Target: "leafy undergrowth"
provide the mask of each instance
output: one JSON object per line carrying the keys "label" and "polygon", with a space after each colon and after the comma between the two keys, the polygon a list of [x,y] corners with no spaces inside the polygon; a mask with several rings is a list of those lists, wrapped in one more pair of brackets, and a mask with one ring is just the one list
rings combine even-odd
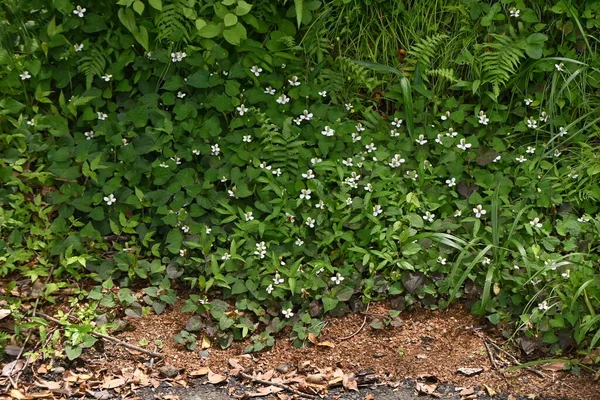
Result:
{"label": "leafy undergrowth", "polygon": [[[413,90],[407,75],[385,90],[385,100],[394,106],[389,113],[381,113],[376,102],[356,97],[335,68],[350,68],[363,76],[368,68],[404,75],[393,68],[326,57],[321,64],[307,69],[304,47],[295,45],[296,25],[285,17],[295,10],[227,0],[208,8],[194,1],[153,2],[125,1],[100,9],[91,4],[84,10],[66,1],[40,8],[35,4],[10,5],[12,18],[31,12],[30,37],[8,28],[9,37],[22,42],[16,55],[4,48],[0,54],[2,147],[0,161],[1,275],[25,277],[33,284],[29,295],[52,302],[56,294],[69,290],[75,314],[56,316],[68,325],[50,338],[39,318],[25,322],[30,313],[19,296],[12,296],[1,306],[20,322],[17,329],[0,340],[21,342],[23,328],[34,327],[49,356],[62,345],[71,359],[96,342],[91,332],[97,312],[120,310],[130,316],[163,312],[181,293],[190,292],[184,310],[197,316],[189,322],[212,331],[221,347],[251,335],[254,343],[245,350],[257,351],[273,345],[276,332],[293,325],[292,338],[299,347],[311,332],[318,335],[323,313],[344,314],[352,302],[368,302],[391,296],[402,298],[400,309],[418,303],[430,308],[445,307],[457,298],[476,297],[472,311],[502,328],[507,336],[542,344],[555,353],[594,348],[600,338],[598,259],[599,234],[597,166],[577,167],[578,144],[597,134],[590,120],[560,109],[570,99],[556,93],[557,84],[570,85],[581,64],[541,56],[545,39],[537,35],[516,45],[519,58],[526,57],[540,82],[551,79],[550,94],[533,86],[508,107],[498,102],[500,86],[497,82],[487,97],[464,95],[434,97],[415,76]],[[490,33],[489,55],[499,58],[512,44]],[[198,339],[190,328],[175,339],[193,349]],[[298,22],[308,23],[319,2],[308,2]],[[511,21],[496,20],[498,30],[511,30]],[[98,284],[91,290],[78,289],[83,280]],[[17,278],[8,285],[6,293],[20,290]],[[81,299],[91,299],[90,307],[77,308]],[[521,27],[534,30],[534,22],[520,21]]]}

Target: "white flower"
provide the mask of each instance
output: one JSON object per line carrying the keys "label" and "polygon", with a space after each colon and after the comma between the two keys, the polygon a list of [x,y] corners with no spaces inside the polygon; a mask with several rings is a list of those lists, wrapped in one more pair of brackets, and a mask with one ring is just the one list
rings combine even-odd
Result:
{"label": "white flower", "polygon": [[489,123],[489,119],[485,113],[484,111],[480,111],[479,114],[478,119],[479,117],[479,123],[485,125],[486,125]]}
{"label": "white flower", "polygon": [[79,17],[82,18],[84,17],[84,13],[86,12],[86,8],[82,8],[79,4],[74,11],[73,9],[73,13]]}
{"label": "white flower", "polygon": [[[181,165],[182,163],[181,158],[177,156],[174,156],[174,157],[170,159],[173,160],[177,165]],[[124,143],[124,145],[126,145],[128,144],[126,140],[127,139],[123,139]]]}
{"label": "white flower", "polygon": [[281,94],[276,100],[277,103],[282,104],[287,104],[290,100],[290,98],[284,94]]}
{"label": "white flower", "polygon": [[259,168],[269,170],[273,169],[272,168],[272,167],[267,165],[265,162],[261,162],[259,165]]}
{"label": "white flower", "polygon": [[[279,272],[276,272],[274,278],[273,277],[273,282],[275,285],[284,283],[285,280],[280,276]],[[263,244],[265,243],[263,242],[262,242]]]}
{"label": "white flower", "polygon": [[116,198],[115,198],[114,194],[109,194],[111,195],[106,196],[103,198],[104,200],[109,206],[115,203],[116,202]]}
{"label": "white flower", "polygon": [[294,314],[291,308],[286,309],[282,310],[282,313],[285,317],[287,319],[291,318]]}
{"label": "white flower", "polygon": [[183,225],[181,228],[181,229],[184,233],[188,233],[190,229],[190,227],[186,225]]}
{"label": "white flower", "polygon": [[443,265],[446,265],[447,261],[447,259],[440,256],[438,256],[437,261],[439,263]]}
{"label": "white flower", "polygon": [[275,88],[274,90],[271,86],[267,86],[269,87],[265,88],[264,93],[271,95],[274,95],[276,93]]}
{"label": "white flower", "polygon": [[31,78],[32,77],[30,73],[28,71],[24,71],[23,73],[19,75],[21,79],[22,80],[26,80]]}
{"label": "white flower", "polygon": [[217,144],[213,144],[215,145],[211,145],[211,153],[214,157],[215,156],[219,155],[221,150],[220,151],[220,146]]}
{"label": "white flower", "polygon": [[518,270],[521,268],[516,264],[514,264],[513,268],[514,270]]}
{"label": "white flower", "polygon": [[34,126],[35,124],[35,119],[33,118],[29,120],[27,120],[27,125],[30,126]]}
{"label": "white flower", "polygon": [[254,253],[254,254],[259,256],[260,259],[264,259],[266,254],[266,246],[264,241],[261,242],[257,243],[256,244],[256,249]]}
{"label": "white flower", "polygon": [[295,118],[293,121],[295,124],[299,126],[299,124],[300,126],[303,120],[301,117],[297,117],[299,118]]}
{"label": "white flower", "polygon": [[565,70],[564,68],[565,66],[563,62],[558,63],[560,64],[555,64],[555,68],[560,72],[564,72]]}
{"label": "white flower", "polygon": [[390,132],[390,136],[393,137],[398,137],[400,136],[400,132],[396,131],[395,129],[391,129]]}
{"label": "white flower", "polygon": [[447,120],[450,116],[450,111],[447,111],[446,113],[440,116],[440,119],[443,121]]}
{"label": "white flower", "polygon": [[420,134],[418,138],[415,141],[417,144],[422,145],[426,144],[429,141],[427,140],[426,140],[423,134]]}
{"label": "white flower", "polygon": [[182,99],[186,97],[186,93],[179,91],[178,90],[177,97],[181,99]]}
{"label": "white flower", "polygon": [[84,132],[84,134],[87,140],[92,140],[90,139],[94,138],[94,131],[86,131],[88,132]]}
{"label": "white flower", "polygon": [[314,206],[318,209],[324,209],[325,205],[326,204],[322,201],[324,200],[321,200]]}
{"label": "white flower", "polygon": [[311,199],[311,195],[312,191],[309,189],[301,189],[300,199],[304,199],[308,200]]}
{"label": "white flower", "polygon": [[316,222],[314,218],[308,217],[305,222],[306,225],[311,228],[314,228],[315,222]]}
{"label": "white flower", "polygon": [[230,197],[235,197],[235,192],[232,190],[228,190],[228,193]]}
{"label": "white flower", "polygon": [[343,165],[351,167],[353,166],[353,162],[352,158],[348,158],[344,160],[342,160]]}
{"label": "white flower", "polygon": [[302,114],[298,117],[302,120],[306,120],[309,121],[313,119],[313,113],[311,113],[307,110],[304,110]]}
{"label": "white flower", "polygon": [[377,147],[373,144],[375,143],[373,143],[366,145],[365,148],[368,154],[369,153],[370,153],[377,150]]}
{"label": "white flower", "polygon": [[331,128],[329,126],[325,126],[325,127],[321,133],[322,133],[322,135],[331,137],[332,136],[335,134],[335,131]]}
{"label": "white flower", "polygon": [[484,257],[481,262],[482,265],[488,265],[492,262],[491,261],[488,257]]}
{"label": "white flower", "polygon": [[538,308],[541,311],[545,311],[549,310],[551,306],[550,306],[546,300],[542,301],[544,302],[539,303]]}
{"label": "white flower", "polygon": [[246,221],[250,221],[254,220],[253,212],[251,211],[249,211],[244,214],[244,216]]}
{"label": "white flower", "polygon": [[541,223],[539,218],[537,217],[534,218],[534,219],[530,221],[530,225],[534,227],[540,228],[542,227],[542,223]]}
{"label": "white flower", "polygon": [[393,124],[391,125],[397,128],[401,126],[403,122],[403,120],[402,119],[394,118],[394,119],[391,124]]}
{"label": "white flower", "polygon": [[435,219],[435,214],[433,214],[429,211],[426,211],[425,215],[423,215],[423,219],[426,221],[430,222],[430,223],[434,221]]}
{"label": "white flower", "polygon": [[98,120],[104,120],[108,117],[107,114],[101,112],[97,112],[97,116]]}
{"label": "white flower", "polygon": [[445,182],[448,186],[452,188],[453,187],[456,185],[456,178],[454,177],[450,178],[452,179],[447,179]]}
{"label": "white flower", "polygon": [[181,52],[177,51],[179,52],[172,52],[171,55],[172,62],[180,62],[187,56],[186,52]]}
{"label": "white flower", "polygon": [[473,208],[473,212],[477,218],[480,218],[488,212],[482,208],[484,207],[480,204]]}
{"label": "white flower", "polygon": [[225,260],[224,261],[231,259],[231,255],[227,252],[222,255],[221,260]]}
{"label": "white flower", "polygon": [[272,284],[268,284],[270,285],[266,288],[267,293],[270,294],[271,294],[274,289],[273,285]]}
{"label": "white flower", "polygon": [[264,70],[256,65],[253,65],[250,70],[256,77],[260,76],[260,73]]}
{"label": "white flower", "polygon": [[151,59],[152,57],[152,52],[146,52],[146,55],[148,59]]}
{"label": "white flower", "polygon": [[528,160],[522,155],[518,157],[517,156],[516,161],[517,161],[521,163],[525,162],[526,161]]}
{"label": "white flower", "polygon": [[168,164],[164,163],[166,162],[162,162],[158,165],[163,168],[167,168],[169,167]]}
{"label": "white flower", "polygon": [[323,97],[326,97],[327,96],[327,92],[325,91],[319,91],[318,94]]}
{"label": "white flower", "polygon": [[75,44],[73,47],[75,52],[79,52],[83,50],[84,46],[84,44]]}
{"label": "white flower", "polygon": [[357,132],[360,132],[365,131],[365,130],[364,126],[360,123],[359,123],[355,126],[355,130],[356,128]]}
{"label": "white flower", "polygon": [[495,163],[501,160],[501,155],[499,155],[492,160],[494,163]]}
{"label": "white flower", "polygon": [[[278,168],[272,171],[273,176],[274,175],[280,177],[282,173],[281,168]],[[268,167],[269,169],[272,167]]]}
{"label": "white flower", "polygon": [[559,157],[562,153],[560,150],[556,149],[555,148],[554,155],[555,157]]}
{"label": "white flower", "polygon": [[510,11],[510,16],[516,18],[518,18],[520,14],[520,10],[515,8],[511,8]]}
{"label": "white flower", "polygon": [[472,145],[471,143],[467,143],[465,138],[461,138],[459,143],[456,147],[464,151],[472,147]]}
{"label": "white flower", "polygon": [[586,223],[590,221],[590,220],[587,216],[583,216],[578,218],[578,221],[582,223]]}
{"label": "white flower", "polygon": [[200,150],[198,149],[193,149],[192,152],[194,155],[200,155]]}
{"label": "white flower", "polygon": [[373,213],[372,211],[373,216],[377,217],[377,216],[383,212],[382,207],[379,205],[375,205],[373,208]]}
{"label": "white flower", "polygon": [[222,72],[224,76],[228,76],[229,72],[227,71],[222,71]]}
{"label": "white flower", "polygon": [[186,249],[180,249],[179,253],[181,257],[184,257],[186,254]]}
{"label": "white flower", "polygon": [[347,199],[346,197],[345,203],[346,201],[346,205],[352,205],[353,201],[352,197],[348,197]]}
{"label": "white flower", "polygon": [[251,135],[244,135],[243,138],[243,142],[249,143],[252,142],[252,138]]}
{"label": "white flower", "polygon": [[361,140],[362,138],[362,136],[361,136],[355,132],[352,132],[351,136],[352,136],[353,143],[355,143]]}
{"label": "white flower", "polygon": [[568,279],[570,278],[570,270],[568,269],[564,271],[561,275],[563,278]]}
{"label": "white flower", "polygon": [[323,161],[322,160],[321,158],[314,157],[316,158],[311,158],[311,163],[313,166]]}
{"label": "white flower", "polygon": [[350,103],[345,103],[345,107],[347,111],[351,111],[353,108],[352,104]]}
{"label": "white flower", "polygon": [[212,229],[208,227],[206,227],[206,233],[207,235],[211,234]]}
{"label": "white flower", "polygon": [[297,246],[301,246],[305,243],[304,242],[302,239],[298,238],[296,239],[294,244]]}
{"label": "white flower", "polygon": [[539,120],[541,122],[547,122],[549,118],[549,115],[544,111],[542,111],[540,115]]}
{"label": "white flower", "polygon": [[526,106],[528,106],[532,104],[533,103],[533,99],[529,98],[525,98],[527,99],[524,99],[524,102]]}
{"label": "white flower", "polygon": [[288,82],[291,86],[298,86],[302,83],[298,80],[298,78],[297,76],[293,76],[292,79],[289,79]]}
{"label": "white flower", "polygon": [[365,190],[369,192],[373,192],[372,184],[370,183],[368,183],[364,188]]}
{"label": "white flower", "polygon": [[416,170],[414,171],[406,171],[406,175],[408,175],[413,181],[417,181],[419,175],[418,174]]}
{"label": "white flower", "polygon": [[309,169],[307,172],[302,174],[302,177],[306,179],[314,179],[315,177],[314,173],[313,173],[312,169]]}
{"label": "white flower", "polygon": [[339,285],[345,278],[338,272],[335,277],[334,275],[331,279],[336,285]]}
{"label": "white flower", "polygon": [[240,116],[243,116],[248,110],[248,108],[243,104],[242,104],[236,108],[239,113]]}
{"label": "white flower", "polygon": [[462,216],[462,211],[460,210],[456,210],[453,215],[456,217],[458,217]]}
{"label": "white flower", "polygon": [[112,74],[106,74],[101,77],[101,78],[107,82],[111,80],[112,78]]}
{"label": "white flower", "polygon": [[534,147],[528,146],[526,152],[526,153],[533,154],[535,153],[536,148]]}
{"label": "white flower", "polygon": [[442,139],[442,135],[438,133],[435,140],[434,141],[439,144],[443,144]]}

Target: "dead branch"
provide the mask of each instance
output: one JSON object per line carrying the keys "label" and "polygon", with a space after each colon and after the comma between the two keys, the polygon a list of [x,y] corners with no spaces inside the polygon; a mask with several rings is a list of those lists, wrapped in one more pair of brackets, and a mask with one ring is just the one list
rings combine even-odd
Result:
{"label": "dead branch", "polygon": [[251,381],[265,385],[272,386],[276,386],[296,395],[311,399],[319,399],[319,397],[301,392],[289,386],[282,383],[272,382],[256,378],[250,375],[240,371],[238,372],[238,376],[242,377]]}

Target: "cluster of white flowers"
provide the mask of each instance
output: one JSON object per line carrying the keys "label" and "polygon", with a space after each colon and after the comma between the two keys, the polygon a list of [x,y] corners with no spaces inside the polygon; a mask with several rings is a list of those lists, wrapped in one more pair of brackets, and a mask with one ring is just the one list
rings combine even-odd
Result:
{"label": "cluster of white flowers", "polygon": [[262,242],[256,243],[256,249],[254,253],[254,254],[259,256],[260,259],[264,259],[266,254],[266,246],[264,241],[260,241]]}
{"label": "cluster of white flowers", "polygon": [[171,54],[171,58],[172,62],[180,62],[187,56],[186,52],[182,52],[176,51],[178,52],[172,52]]}
{"label": "cluster of white flowers", "polygon": [[220,153],[220,148],[219,144],[213,144],[215,145],[211,145],[211,154],[214,156],[218,156]]}

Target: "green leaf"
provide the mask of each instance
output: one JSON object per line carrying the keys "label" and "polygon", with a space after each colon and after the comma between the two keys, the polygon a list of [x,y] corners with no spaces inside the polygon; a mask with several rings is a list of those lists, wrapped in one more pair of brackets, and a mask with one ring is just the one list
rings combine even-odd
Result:
{"label": "green leaf", "polygon": [[138,0],[136,0],[133,4],[133,9],[141,16],[145,8],[145,6],[142,1]]}
{"label": "green leaf", "polygon": [[525,51],[530,58],[537,59],[542,58],[544,43],[548,40],[548,36],[540,33],[533,33],[527,37],[526,42]]}
{"label": "green leaf", "polygon": [[220,35],[222,32],[222,27],[219,25],[215,23],[212,22],[207,24],[200,29],[199,30],[199,35],[204,38],[213,38]]}
{"label": "green leaf", "polygon": [[148,0],[149,5],[155,9],[159,11],[162,11],[162,0]]}
{"label": "green leaf", "polygon": [[322,299],[324,307],[324,312],[327,312],[332,310],[336,307],[339,302],[338,300],[334,298],[325,297]]}
{"label": "green leaf", "polygon": [[205,70],[198,70],[193,74],[188,77],[187,84],[193,87],[198,88],[208,88],[209,86],[209,72]]}
{"label": "green leaf", "polygon": [[242,24],[238,23],[233,26],[223,31],[223,37],[231,44],[236,45],[240,45],[241,41],[247,38],[247,35],[245,27]]}
{"label": "green leaf", "polygon": [[238,3],[237,7],[235,8],[234,12],[237,16],[241,16],[245,15],[249,13],[252,7],[252,5],[243,0],[239,0]]}
{"label": "green leaf", "polygon": [[302,19],[303,14],[304,0],[294,0],[295,6],[295,10],[297,23],[298,29],[301,25]]}
{"label": "green leaf", "polygon": [[238,19],[236,15],[232,13],[229,13],[225,15],[224,20],[224,25],[227,27],[234,26],[238,21]]}
{"label": "green leaf", "polygon": [[118,12],[118,17],[122,24],[132,33],[134,33],[138,31],[135,19],[135,16],[132,10],[128,8],[126,9],[121,8]]}
{"label": "green leaf", "polygon": [[80,345],[73,346],[70,344],[65,344],[64,350],[69,360],[73,360],[77,358],[81,355],[82,351],[82,346]]}

